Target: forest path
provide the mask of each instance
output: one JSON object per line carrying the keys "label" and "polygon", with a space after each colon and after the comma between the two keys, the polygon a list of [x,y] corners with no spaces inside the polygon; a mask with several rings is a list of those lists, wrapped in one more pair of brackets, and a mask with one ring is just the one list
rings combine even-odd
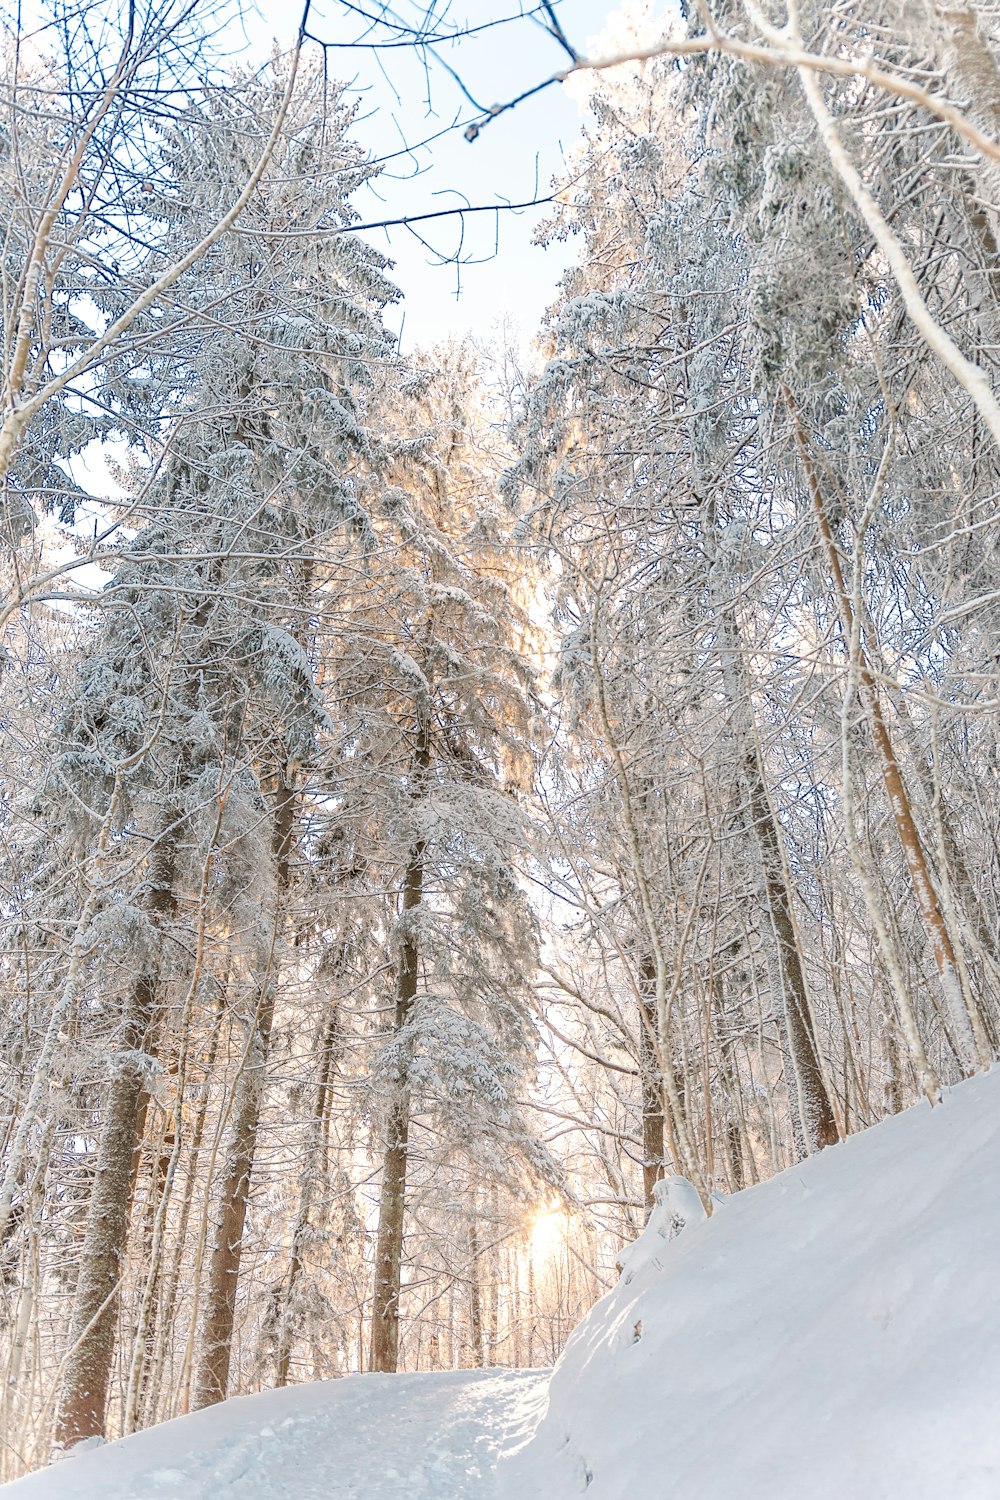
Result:
{"label": "forest path", "polygon": [[491,1370],[423,1374],[351,1376],[340,1380],[299,1385],[232,1400],[63,1461],[0,1489],[9,1500],[392,1500],[495,1500],[495,1464],[500,1450],[518,1442],[534,1424],[547,1387],[549,1371]]}

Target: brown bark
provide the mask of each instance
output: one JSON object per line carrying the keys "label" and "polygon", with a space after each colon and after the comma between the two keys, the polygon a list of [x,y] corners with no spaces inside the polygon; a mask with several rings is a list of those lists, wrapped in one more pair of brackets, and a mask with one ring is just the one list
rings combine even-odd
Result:
{"label": "brown bark", "polygon": [[[103,1435],[110,1379],[114,1355],[118,1302],[147,1097],[145,1065],[159,989],[159,972],[157,968],[139,978],[131,992],[119,1036],[119,1046],[107,1092],[97,1166],[90,1197],[70,1331],[70,1353],[67,1360],[55,1428],[55,1443],[66,1449],[86,1438]],[[175,914],[174,876],[176,847],[174,810],[167,818],[168,833],[158,842],[151,860],[150,887],[145,908],[158,928]]]}
{"label": "brown bark", "polygon": [[[404,1062],[403,1075],[398,1081],[389,1109],[387,1140],[381,1188],[375,1262],[375,1280],[369,1362],[371,1371],[395,1372],[398,1364],[398,1309],[401,1281],[401,1263],[405,1210],[407,1155],[410,1119],[410,1097]],[[404,873],[401,904],[403,931],[397,968],[394,1034],[399,1037],[411,1013],[417,993],[419,957],[419,944],[408,918],[422,902],[426,842],[419,838],[410,850]],[[420,729],[413,765],[415,786],[419,788],[430,762],[430,729],[425,723]]]}
{"label": "brown bark", "polygon": [[741,1128],[740,1103],[737,1097],[733,1070],[725,1044],[719,1043],[720,1070],[724,1079],[728,1096],[728,1113],[724,1127],[724,1139],[731,1191],[736,1192],[742,1191],[747,1184],[743,1150],[743,1132]]}
{"label": "brown bark", "polygon": [[[246,1056],[237,1086],[230,1137],[221,1187],[202,1323],[201,1349],[193,1405],[197,1409],[225,1399],[228,1392],[233,1328],[247,1207],[256,1148],[275,1001],[273,975],[267,971],[261,985]],[[277,792],[271,850],[275,858],[278,909],[275,918],[275,933],[281,924],[290,877],[290,864],[296,797],[295,787],[282,784]]]}
{"label": "brown bark", "polygon": [[884,1104],[886,1113],[897,1114],[904,1106],[901,1061],[894,1023],[891,1016],[886,1016],[883,1025],[883,1034],[885,1065]]}
{"label": "brown bark", "polygon": [[335,1054],[339,1018],[335,1005],[330,1012],[324,1027],[319,1052],[319,1075],[312,1109],[310,1146],[305,1164],[292,1240],[288,1273],[279,1317],[276,1362],[276,1386],[281,1387],[287,1384],[294,1338],[294,1300],[303,1265],[309,1226],[309,1217],[317,1171],[319,1167],[318,1158]]}
{"label": "brown bark", "polygon": [[469,1247],[470,1259],[469,1288],[470,1304],[469,1308],[470,1334],[474,1367],[482,1368],[485,1363],[482,1305],[479,1263],[480,1250],[477,1221],[475,1215],[475,1204],[473,1204],[473,1214],[469,1224]]}
{"label": "brown bark", "polygon": [[777,950],[785,1027],[796,1083],[798,1112],[807,1150],[819,1149],[838,1142],[839,1131],[823,1075],[782,858],[780,835],[767,793],[756,749],[751,750],[744,756],[743,767],[748,791],[751,819],[761,859],[766,903]]}
{"label": "brown bark", "polygon": [[656,1043],[655,962],[647,955],[640,965],[638,1049],[641,1095],[643,1158],[642,1162],[645,1212],[647,1218],[653,1205],[655,1184],[664,1176],[665,1130],[662,1085],[659,1072]]}
{"label": "brown bark", "polygon": [[[903,856],[941,985],[963,1067],[970,1068],[978,1055],[972,1024],[961,988],[958,963],[934,879],[913,814],[911,805],[883,714],[877,684],[859,637],[859,675],[861,694]],[[855,612],[843,575],[840,558],[829,521],[823,492],[798,410],[788,389],[783,392],[793,420],[796,442],[805,473],[833,583],[845,637],[849,643],[855,634]]]}
{"label": "brown bark", "polygon": [[[372,1370],[394,1372],[398,1362],[398,1307],[401,1277],[401,1259],[405,1209],[406,1174],[410,1113],[409,1089],[405,1077],[399,1081],[389,1111],[387,1141],[380,1198],[375,1265],[375,1285],[369,1366]],[[397,1037],[407,1022],[416,996],[419,955],[416,939],[407,929],[400,946],[394,1028]],[[425,845],[421,840],[412,849],[404,879],[402,908],[404,917],[419,905],[422,893]]]}

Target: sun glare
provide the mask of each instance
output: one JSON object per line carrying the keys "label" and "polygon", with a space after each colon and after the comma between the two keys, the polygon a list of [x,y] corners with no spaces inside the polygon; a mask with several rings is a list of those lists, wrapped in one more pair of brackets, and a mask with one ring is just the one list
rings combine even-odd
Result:
{"label": "sun glare", "polygon": [[559,1206],[544,1206],[535,1211],[530,1220],[530,1240],[532,1257],[536,1260],[545,1261],[553,1259],[558,1253],[563,1243],[566,1226],[566,1215]]}

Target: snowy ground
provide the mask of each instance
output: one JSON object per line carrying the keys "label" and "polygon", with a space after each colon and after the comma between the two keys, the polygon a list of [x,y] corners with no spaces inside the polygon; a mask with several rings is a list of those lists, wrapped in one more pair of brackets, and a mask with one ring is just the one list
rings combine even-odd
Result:
{"label": "snowy ground", "polygon": [[363,1375],[238,1398],[63,1461],[2,1488],[5,1500],[302,1500],[494,1500],[496,1455],[501,1444],[513,1442],[536,1415],[549,1373],[544,1371],[464,1371],[421,1375]]}
{"label": "snowy ground", "polygon": [[[934,1110],[923,1104],[724,1203],[708,1222],[687,1185],[673,1178],[640,1241],[626,1255],[623,1279],[579,1325],[549,1383],[544,1372],[467,1372],[439,1375],[363,1376],[238,1399],[62,1463],[4,1488],[3,1500],[455,1500],[707,1500],[999,1500],[1000,1487],[1000,1074],[999,1068],[956,1089]],[[686,1215],[690,1222],[671,1240],[671,1222]]]}
{"label": "snowy ground", "polygon": [[724,1203],[708,1222],[691,1224],[670,1242],[660,1236],[666,1207],[633,1248],[621,1280],[578,1327],[553,1374],[546,1412],[530,1442],[500,1463],[501,1493],[510,1500],[569,1500],[586,1492],[587,1500],[993,1500],[1000,1498],[1000,1068],[957,1087],[933,1110],[924,1103]]}

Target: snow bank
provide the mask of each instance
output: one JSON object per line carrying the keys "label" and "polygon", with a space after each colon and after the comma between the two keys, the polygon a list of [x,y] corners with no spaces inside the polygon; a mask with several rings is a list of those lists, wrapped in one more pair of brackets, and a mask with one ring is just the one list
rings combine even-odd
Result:
{"label": "snow bank", "polygon": [[5,1500],[465,1500],[492,1497],[496,1452],[536,1411],[548,1372],[488,1371],[412,1375],[358,1375],[334,1381],[300,1385],[231,1400],[84,1453],[72,1453],[54,1466],[0,1488]]}
{"label": "snow bank", "polygon": [[[590,1313],[573,1335],[551,1380],[547,1408],[532,1438],[501,1460],[499,1489],[505,1500],[568,1500],[585,1492],[589,1500],[996,1500],[1000,1493],[1000,1073],[999,1069],[954,1089],[938,1109],[918,1106],[721,1205],[708,1222],[684,1195],[688,1185],[676,1178],[637,1244],[625,1255],[623,1279]],[[678,1206],[689,1221],[677,1238],[668,1237]]]}
{"label": "snow bank", "polygon": [[486,1371],[437,1375],[361,1376],[241,1398],[78,1456],[3,1488],[4,1500],[448,1500],[722,1500],[996,1500],[1000,1495],[1000,1077],[999,1068],[954,1090],[934,1112],[922,1105],[720,1205],[709,1221],[684,1180],[670,1180],[641,1239],[623,1254],[623,1279],[577,1328],[546,1390],[546,1372]]}

